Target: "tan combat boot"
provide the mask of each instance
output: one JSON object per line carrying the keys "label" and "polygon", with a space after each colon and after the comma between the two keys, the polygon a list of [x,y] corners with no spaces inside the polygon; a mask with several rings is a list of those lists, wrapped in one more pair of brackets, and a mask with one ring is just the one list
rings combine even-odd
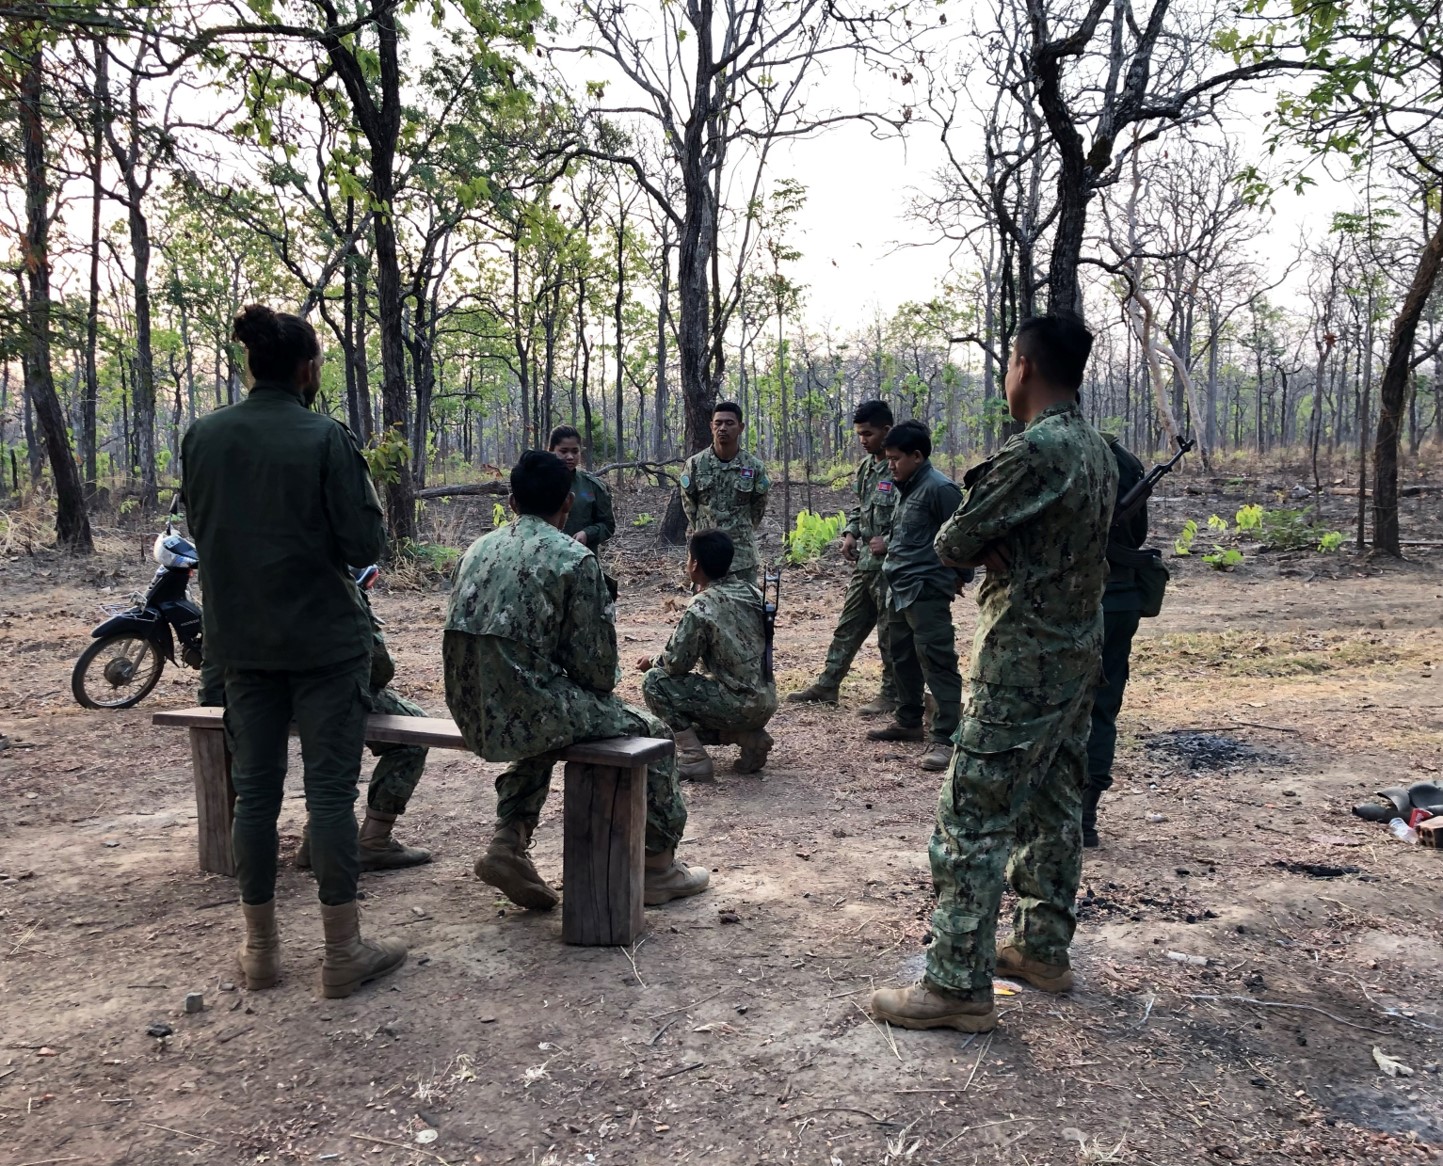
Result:
{"label": "tan combat boot", "polygon": [[347,997],[363,984],[394,971],[406,961],[407,949],[400,940],[392,939],[369,941],[361,939],[358,903],[354,901],[336,906],[321,905],[325,944],[321,975],[322,995],[327,998]]}
{"label": "tan combat boot", "polygon": [[649,906],[660,905],[675,899],[693,896],[706,890],[709,884],[709,873],[703,867],[690,867],[676,860],[674,849],[653,854],[647,853],[645,860],[644,889],[644,905]]}
{"label": "tan combat boot", "polygon": [[373,871],[403,868],[432,862],[430,851],[423,848],[406,846],[392,836],[392,830],[398,815],[381,813],[369,808],[359,836],[359,850],[361,871]]}
{"label": "tan combat boot", "polygon": [[242,982],[248,990],[266,989],[275,985],[279,977],[279,937],[275,911],[275,899],[259,904],[241,904],[247,935],[237,953]]}
{"label": "tan combat boot", "polygon": [[934,742],[922,756],[920,763],[920,767],[925,770],[935,772],[945,771],[950,765],[953,750],[951,745],[938,742]]}
{"label": "tan combat boot", "polygon": [[817,682],[799,691],[788,694],[785,698],[786,702],[797,703],[819,703],[838,704],[839,690]]}
{"label": "tan combat boot", "polygon": [[677,775],[680,780],[696,782],[711,782],[715,780],[713,763],[707,754],[695,728],[675,732]]}
{"label": "tan combat boot", "polygon": [[758,772],[764,767],[774,743],[773,739],[765,729],[757,729],[733,734],[733,740],[740,747],[740,751],[732,767],[735,772],[746,774]]}
{"label": "tan combat boot", "polygon": [[1045,992],[1060,994],[1069,992],[1074,987],[1074,976],[1069,964],[1049,964],[1029,958],[1012,942],[997,948],[996,970],[998,974],[1018,978]]}
{"label": "tan combat boot", "polygon": [[935,986],[924,979],[908,987],[873,991],[871,999],[871,1011],[874,1018],[908,1029],[952,1028],[962,1032],[979,1033],[989,1032],[997,1026],[997,1015],[990,989],[972,996],[960,996]]}
{"label": "tan combat boot", "polygon": [[476,861],[473,869],[477,877],[500,890],[517,905],[533,910],[550,910],[559,903],[560,897],[542,878],[529,857],[528,850],[535,823],[520,819],[498,824],[488,848]]}

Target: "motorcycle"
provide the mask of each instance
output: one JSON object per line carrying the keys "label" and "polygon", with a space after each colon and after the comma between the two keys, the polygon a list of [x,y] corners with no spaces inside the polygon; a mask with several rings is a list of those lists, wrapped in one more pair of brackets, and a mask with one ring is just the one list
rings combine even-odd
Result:
{"label": "motorcycle", "polygon": [[167,661],[199,669],[203,661],[201,608],[188,596],[191,577],[198,565],[196,546],[173,530],[179,511],[175,500],[163,533],[158,536],[151,551],[158,568],[144,596],[135,595],[133,606],[102,605],[109,617],[92,630],[94,641],[79,658],[72,673],[72,694],[80,705],[94,709],[121,709],[135,706],[157,686]]}

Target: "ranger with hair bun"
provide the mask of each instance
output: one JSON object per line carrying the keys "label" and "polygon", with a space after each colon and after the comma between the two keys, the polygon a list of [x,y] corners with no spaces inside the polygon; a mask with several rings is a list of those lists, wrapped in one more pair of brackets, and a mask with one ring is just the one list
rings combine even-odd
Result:
{"label": "ranger with hair bun", "polygon": [[340,997],[403,964],[407,950],[398,940],[362,941],[357,907],[358,835],[353,809],[364,743],[373,632],[370,616],[360,598],[349,564],[370,564],[382,554],[384,538],[381,508],[359,449],[344,425],[309,408],[320,386],[321,350],[313,327],[296,316],[249,304],[235,319],[234,338],[245,346],[252,387],[245,400],[195,421],[182,440],[183,486],[189,523],[201,560],[207,662],[224,668],[227,728],[236,796],[233,843],[247,936],[238,957],[247,988],[268,988],[280,977],[280,949],[274,896],[278,845],[276,826],[282,802],[291,722],[296,722],[301,742],[311,855],[317,879],[325,941],[320,983],[325,997]]}

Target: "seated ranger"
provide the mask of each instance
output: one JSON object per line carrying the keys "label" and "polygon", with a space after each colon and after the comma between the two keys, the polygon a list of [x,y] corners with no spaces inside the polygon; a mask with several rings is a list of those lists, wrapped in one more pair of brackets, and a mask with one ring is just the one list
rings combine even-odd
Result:
{"label": "seated ranger", "polygon": [[[562,461],[550,452],[525,451],[511,474],[511,507],[517,519],[473,542],[455,573],[443,641],[446,701],[468,747],[488,761],[512,762],[497,779],[497,821],[491,844],[475,863],[475,874],[525,908],[548,909],[559,903],[559,895],[543,880],[526,852],[548,793],[555,752],[579,742],[626,736],[668,737],[667,728],[644,711],[624,703],[612,693],[619,675],[613,607],[595,554],[562,532],[571,506],[571,476]],[[674,858],[686,824],[686,807],[677,783],[673,757],[648,765],[644,901],[651,906],[704,891],[710,878],[704,868],[689,868]]]}
{"label": "seated ranger", "polygon": [[[730,573],[734,549],[731,537],[718,530],[702,530],[691,536],[686,569],[698,589],[660,657],[642,657],[637,666],[644,672],[643,691],[648,708],[672,728],[676,736],[679,776],[685,780],[710,781],[715,771],[702,745],[735,743],[742,748],[733,768],[742,774],[761,770],[774,741],[764,729],[777,707],[776,687],[766,672],[767,635],[763,599],[756,587]],[[700,662],[701,671],[691,670]]]}

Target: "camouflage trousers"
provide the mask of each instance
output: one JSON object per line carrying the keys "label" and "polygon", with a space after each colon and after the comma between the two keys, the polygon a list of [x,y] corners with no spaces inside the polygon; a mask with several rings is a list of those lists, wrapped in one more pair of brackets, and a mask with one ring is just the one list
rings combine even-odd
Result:
{"label": "camouflage trousers", "polygon": [[965,995],[989,988],[995,967],[997,917],[1006,880],[1019,897],[1013,920],[1014,942],[1030,958],[1065,967],[1076,924],[1075,899],[1081,871],[1081,816],[1086,744],[1094,684],[1092,675],[1045,691],[972,681],[940,800],[929,854],[938,903],[932,920],[933,941],[927,950],[927,978],[938,986]]}
{"label": "camouflage trousers", "polygon": [[[393,743],[369,744],[368,749],[378,760],[371,775],[367,797],[368,808],[383,814],[404,814],[424,770],[428,754],[425,747]],[[423,717],[428,715],[421,707],[386,687],[368,694],[372,712],[389,715]]]}
{"label": "camouflage trousers", "polygon": [[675,732],[694,728],[706,735],[763,728],[776,711],[777,703],[774,687],[770,686],[762,693],[744,696],[730,690],[711,677],[695,672],[674,679],[660,668],[652,668],[644,675],[642,688],[647,707]]}
{"label": "camouflage trousers", "polygon": [[887,610],[887,590],[885,576],[881,570],[854,570],[845,591],[841,613],[817,683],[824,688],[837,689],[845,678],[859,649],[875,626],[882,665],[881,697],[885,701],[897,703],[897,690],[893,660],[890,649],[890,620]]}
{"label": "camouflage trousers", "polygon": [[[559,694],[558,711],[570,728],[572,743],[621,736],[672,737],[670,729],[655,717],[610,695],[601,695],[566,682],[564,694]],[[678,783],[674,755],[647,766],[646,804],[647,808],[646,852],[657,853],[674,849],[683,836],[687,819],[686,804]],[[513,761],[496,779],[498,825],[520,819],[535,824],[548,795],[554,762],[548,755]]]}
{"label": "camouflage trousers", "polygon": [[1103,680],[1094,693],[1091,715],[1090,732],[1087,743],[1087,770],[1089,786],[1104,792],[1113,785],[1112,771],[1117,739],[1116,720],[1121,710],[1130,673],[1130,655],[1133,639],[1140,623],[1140,611],[1104,611],[1104,638],[1102,656]]}

